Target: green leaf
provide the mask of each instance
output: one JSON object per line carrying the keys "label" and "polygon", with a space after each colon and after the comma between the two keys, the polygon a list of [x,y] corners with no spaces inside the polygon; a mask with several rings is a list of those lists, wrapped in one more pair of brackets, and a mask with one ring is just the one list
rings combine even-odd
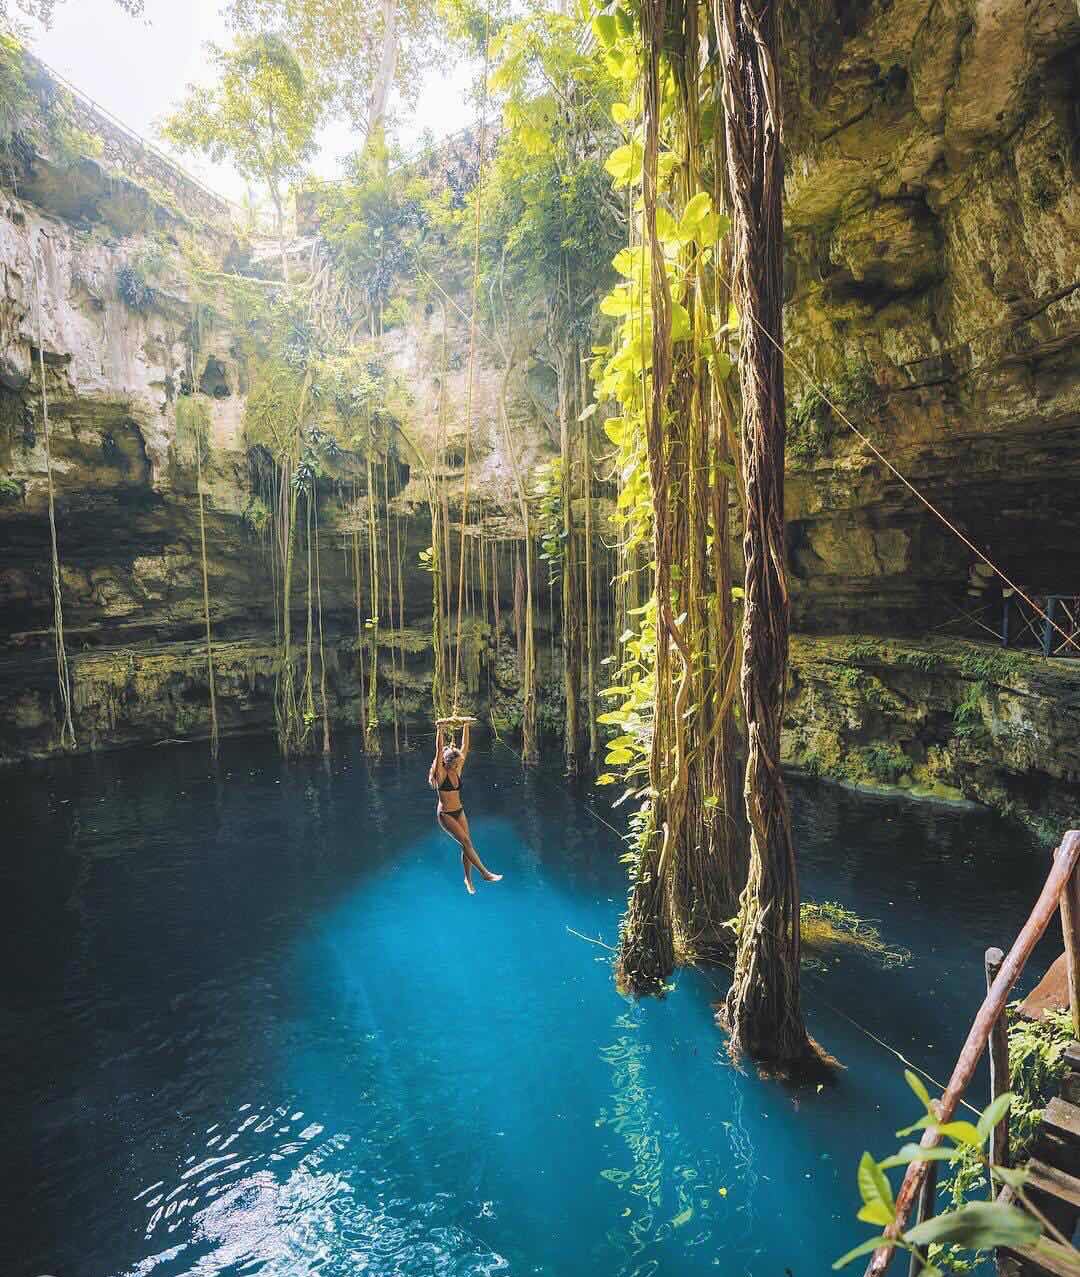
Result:
{"label": "green leaf", "polygon": [[621,725],[625,716],[622,711],[608,711],[597,716],[597,722],[601,724],[610,724]]}
{"label": "green leaf", "polygon": [[933,1243],[957,1245],[969,1249],[981,1249],[1005,1245],[1020,1246],[1033,1244],[1041,1235],[1041,1227],[1035,1219],[1015,1207],[976,1202],[925,1221],[904,1233],[904,1240],[912,1245],[923,1246]]}
{"label": "green leaf", "polygon": [[937,1128],[942,1135],[950,1138],[957,1142],[975,1148],[981,1147],[984,1138],[976,1127],[970,1121],[954,1121],[937,1126]]}
{"label": "green leaf", "polygon": [[583,422],[592,417],[598,409],[598,405],[595,401],[590,404],[579,414],[578,421]]}
{"label": "green leaf", "polygon": [[1014,1098],[1013,1092],[1005,1092],[994,1100],[984,1110],[977,1123],[977,1132],[980,1138],[980,1143],[984,1142],[1001,1120],[1005,1117]]}
{"label": "green leaf", "polygon": [[685,307],[679,303],[673,301],[671,313],[671,341],[676,342],[688,340],[692,334],[689,314]]}
{"label": "green leaf", "polygon": [[910,1088],[919,1099],[928,1113],[933,1113],[930,1095],[925,1085],[919,1076],[910,1070],[904,1070],[904,1077]]}
{"label": "green leaf", "polygon": [[656,209],[656,225],[658,238],[663,242],[669,244],[678,242],[679,232],[674,219],[663,207]]}
{"label": "green leaf", "polygon": [[867,1240],[848,1252],[833,1263],[832,1268],[836,1270],[842,1268],[855,1259],[871,1253],[881,1246],[893,1249],[897,1243],[884,1235]]}
{"label": "green leaf", "polygon": [[633,119],[633,112],[628,104],[621,102],[615,102],[612,106],[611,113],[614,123],[621,126]]}
{"label": "green leaf", "polygon": [[711,210],[711,196],[706,192],[700,192],[689,200],[683,212],[680,225],[680,229],[684,235],[690,235],[701,223],[703,219]]}
{"label": "green leaf", "polygon": [[641,179],[643,159],[643,148],[641,142],[635,140],[616,148],[605,162],[605,169],[612,177],[616,186],[625,186],[634,184]]}
{"label": "green leaf", "polygon": [[619,251],[612,260],[612,264],[616,271],[625,278],[634,280],[640,277],[644,266],[643,250],[639,247],[634,248],[624,248]]}
{"label": "green leaf", "polygon": [[615,44],[618,37],[618,29],[617,20],[614,14],[603,13],[596,16],[592,21],[592,27],[598,39],[605,49],[609,49]]}
{"label": "green leaf", "polygon": [[715,375],[719,381],[724,381],[729,377],[734,367],[733,362],[724,351],[717,351],[713,362]]}
{"label": "green leaf", "polygon": [[937,1125],[937,1118],[931,1114],[927,1114],[911,1125],[896,1132],[897,1138],[902,1138],[907,1136],[918,1130],[925,1130],[932,1126]]}
{"label": "green leaf", "polygon": [[951,1161],[958,1155],[957,1150],[953,1147],[936,1146],[928,1148],[912,1143],[905,1145],[895,1154],[878,1163],[882,1169],[886,1170],[901,1166],[905,1166],[914,1161]]}
{"label": "green leaf", "polygon": [[606,435],[612,442],[618,446],[622,445],[626,436],[626,419],[622,417],[610,417],[604,423],[604,430]]}
{"label": "green leaf", "polygon": [[863,1206],[857,1213],[857,1217],[860,1221],[885,1227],[893,1222],[894,1215],[882,1201],[874,1201]]}
{"label": "green leaf", "polygon": [[869,1205],[876,1202],[882,1202],[887,1209],[890,1223],[895,1211],[891,1187],[885,1175],[869,1152],[864,1152],[859,1164],[857,1174],[857,1182],[864,1204]]}
{"label": "green leaf", "polygon": [[615,774],[609,773],[605,773],[597,776],[595,783],[598,785],[608,785],[617,783],[618,778]]}
{"label": "green leaf", "polygon": [[628,289],[619,286],[602,299],[599,309],[602,313],[609,316],[616,317],[628,314],[632,308],[632,299]]}

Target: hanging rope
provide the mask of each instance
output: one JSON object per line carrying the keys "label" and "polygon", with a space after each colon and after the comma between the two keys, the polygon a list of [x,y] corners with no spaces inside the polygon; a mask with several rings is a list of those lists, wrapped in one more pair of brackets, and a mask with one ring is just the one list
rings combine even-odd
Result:
{"label": "hanging rope", "polygon": [[47,477],[48,511],[51,545],[51,577],[54,618],[54,641],[59,691],[63,713],[60,738],[61,748],[76,749],[76,739],[72,717],[72,688],[64,638],[62,596],[55,512],[55,500],[51,456],[51,450],[43,341],[43,313],[38,254],[35,246],[33,253],[33,268],[37,310],[38,348],[43,424],[43,435]]}
{"label": "hanging rope", "polygon": [[472,291],[468,355],[464,469],[460,530],[459,565],[455,661],[452,703],[454,717],[458,717],[465,576],[465,543],[470,473],[470,452],[474,391],[474,376],[480,260],[480,238],[484,164],[486,144],[486,114],[489,61],[490,7],[485,17],[483,79],[479,111],[478,166],[474,231]]}
{"label": "hanging rope", "polygon": [[[205,631],[206,637],[210,725],[209,749],[211,760],[217,760],[219,753],[219,728],[216,703],[216,688],[210,606],[203,484],[202,459],[203,441],[200,418],[196,415],[192,417],[194,423],[197,495],[200,537],[202,585]],[[192,342],[189,351],[189,376],[191,387],[196,387],[194,354],[196,346],[200,344],[197,309],[192,318]],[[208,418],[206,428],[208,452],[210,424]]]}

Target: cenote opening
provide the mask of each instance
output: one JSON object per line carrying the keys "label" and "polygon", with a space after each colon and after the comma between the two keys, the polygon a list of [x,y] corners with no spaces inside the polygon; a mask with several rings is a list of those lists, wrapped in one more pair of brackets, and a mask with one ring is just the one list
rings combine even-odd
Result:
{"label": "cenote opening", "polygon": [[586,793],[572,794],[554,767],[525,772],[502,746],[475,748],[469,764],[474,841],[505,881],[464,894],[455,848],[433,823],[425,752],[373,761],[345,736],[331,762],[281,762],[272,743],[233,741],[216,771],[200,747],[175,747],[33,764],[0,775],[0,816],[4,825],[3,1098],[7,1200],[4,1253],[8,1272],[93,1277],[261,1274],[512,1274],[692,1277],[697,1274],[810,1277],[859,1239],[854,1169],[862,1151],[892,1152],[897,1125],[918,1115],[899,1062],[871,1033],[938,1078],[947,1075],[982,989],[982,951],[1012,939],[1046,875],[1046,857],[988,814],[868,797],[810,781],[797,783],[792,796],[805,895],[876,920],[884,943],[911,956],[899,964],[854,948],[809,953],[804,982],[808,1027],[845,1065],[831,1086],[788,1088],[731,1067],[711,1008],[728,984],[724,970],[679,970],[667,998],[632,1001],[615,992],[606,945],[614,944],[626,889],[619,842]]}

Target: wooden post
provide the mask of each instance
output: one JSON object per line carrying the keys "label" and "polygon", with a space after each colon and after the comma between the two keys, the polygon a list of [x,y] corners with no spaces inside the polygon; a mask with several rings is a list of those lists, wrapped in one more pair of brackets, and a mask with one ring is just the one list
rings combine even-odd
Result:
{"label": "wooden post", "polygon": [[[1010,1082],[1008,1040],[1006,1014],[1004,1010],[994,1023],[990,1033],[989,1045],[990,1097],[992,1101],[1009,1090]],[[1007,1113],[994,1129],[991,1137],[990,1156],[993,1165],[1009,1166],[1009,1126]],[[1000,948],[988,948],[985,954],[986,987],[989,992],[1004,960],[1004,954]],[[995,1194],[994,1182],[992,1177],[989,1185],[991,1201]]]}
{"label": "wooden post", "polygon": [[1080,880],[1075,869],[1065,883],[1060,900],[1060,912],[1066,959],[1070,1009],[1074,1036],[1080,1037],[1080,930]]}
{"label": "wooden post", "polygon": [[[917,1211],[917,1223],[921,1223],[930,1218],[936,1213],[936,1197],[938,1166],[938,1162],[930,1162],[928,1173],[921,1187]],[[909,1277],[918,1277],[924,1267],[924,1258],[917,1252],[913,1251],[910,1258],[909,1267]]]}

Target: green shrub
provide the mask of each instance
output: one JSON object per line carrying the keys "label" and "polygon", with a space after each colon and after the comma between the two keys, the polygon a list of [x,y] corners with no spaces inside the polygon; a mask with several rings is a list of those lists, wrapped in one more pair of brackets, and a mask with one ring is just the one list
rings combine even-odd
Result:
{"label": "green shrub", "polygon": [[957,738],[972,740],[988,735],[982,712],[982,701],[989,691],[988,685],[985,681],[979,680],[972,683],[956,706],[953,713],[954,734]]}
{"label": "green shrub", "polygon": [[910,768],[909,761],[901,748],[891,743],[878,743],[860,748],[856,751],[856,758],[864,773],[877,780],[887,784],[895,784]]}
{"label": "green shrub", "polygon": [[8,476],[0,476],[0,505],[11,505],[19,503],[25,498],[25,484],[21,481],[13,479]]}
{"label": "green shrub", "polygon": [[924,673],[930,673],[938,669],[941,664],[941,659],[937,654],[925,651],[911,651],[899,650],[896,655],[896,662]]}
{"label": "green shrub", "polygon": [[145,313],[151,309],[156,299],[156,291],[139,268],[135,264],[129,263],[120,267],[117,273],[117,291],[120,298],[130,309],[140,313]]}

